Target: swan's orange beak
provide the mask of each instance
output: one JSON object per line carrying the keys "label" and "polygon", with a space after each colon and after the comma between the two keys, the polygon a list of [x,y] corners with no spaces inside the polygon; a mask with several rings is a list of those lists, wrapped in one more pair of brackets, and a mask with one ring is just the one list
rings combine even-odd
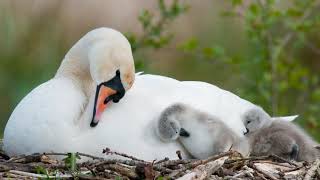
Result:
{"label": "swan's orange beak", "polygon": [[125,94],[125,90],[122,84],[120,77],[120,71],[117,71],[115,77],[108,81],[101,84],[97,86],[95,98],[93,114],[92,120],[90,124],[91,127],[95,127],[99,122],[101,118],[102,114],[108,106],[108,102],[112,100],[112,101],[116,103],[120,101],[120,100]]}
{"label": "swan's orange beak", "polygon": [[91,125],[92,127],[96,126],[101,118],[101,116],[104,111],[107,107],[107,103],[112,99],[110,97],[118,92],[110,88],[103,85],[102,85],[98,91],[98,95],[96,99],[95,106],[95,111],[94,116],[92,120]]}

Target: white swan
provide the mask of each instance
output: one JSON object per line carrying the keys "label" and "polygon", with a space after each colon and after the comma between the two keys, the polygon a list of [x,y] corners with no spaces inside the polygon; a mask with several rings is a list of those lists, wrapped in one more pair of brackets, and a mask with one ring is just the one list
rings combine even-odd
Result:
{"label": "white swan", "polygon": [[[176,142],[164,143],[157,138],[153,128],[153,122],[166,107],[175,102],[182,102],[224,119],[226,124],[239,135],[243,135],[245,129],[239,116],[254,105],[229,92],[207,83],[199,82],[181,82],[167,77],[152,75],[134,75],[134,64],[130,45],[125,37],[117,31],[107,28],[100,28],[90,32],[77,42],[66,55],[54,78],[40,85],[27,95],[17,106],[13,112],[6,126],[4,134],[4,149],[9,155],[26,154],[51,151],[62,152],[84,152],[103,157],[102,149],[108,147],[113,150],[130,154],[147,160],[158,159],[165,157],[176,158],[176,150],[183,148]],[[121,100],[119,103],[113,103]]]}

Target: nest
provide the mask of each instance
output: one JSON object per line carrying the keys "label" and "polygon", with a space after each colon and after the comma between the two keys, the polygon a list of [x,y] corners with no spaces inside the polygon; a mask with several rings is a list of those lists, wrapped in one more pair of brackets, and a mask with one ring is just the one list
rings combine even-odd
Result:
{"label": "nest", "polygon": [[[262,157],[242,157],[239,153],[232,151],[219,154],[202,160],[196,159],[182,159],[178,151],[179,159],[171,160],[167,158],[150,162],[139,159],[135,157],[105,149],[104,151],[106,158],[97,157],[81,153],[53,153],[35,154],[26,156],[10,157],[0,152],[0,175],[1,179],[88,179],[146,179],[197,179],[264,179],[320,179],[320,160],[318,159],[311,163],[289,161],[275,155]],[[85,162],[77,163],[77,159],[81,157],[90,158],[91,160]],[[119,159],[110,159],[109,154],[120,156]],[[58,160],[53,157],[64,157],[64,160]]]}

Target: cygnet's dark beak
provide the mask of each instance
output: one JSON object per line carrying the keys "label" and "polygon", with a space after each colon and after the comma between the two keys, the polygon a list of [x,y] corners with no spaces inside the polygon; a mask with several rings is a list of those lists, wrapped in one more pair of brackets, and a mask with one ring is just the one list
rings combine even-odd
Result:
{"label": "cygnet's dark beak", "polygon": [[181,128],[179,134],[180,136],[185,137],[189,137],[190,135],[190,133],[183,128]]}
{"label": "cygnet's dark beak", "polygon": [[244,136],[245,135],[249,133],[249,129],[247,128],[246,127],[246,132],[244,132]]}
{"label": "cygnet's dark beak", "polygon": [[293,160],[297,160],[298,158],[299,150],[299,146],[297,144],[293,144],[292,147],[292,149],[290,153],[290,159]]}

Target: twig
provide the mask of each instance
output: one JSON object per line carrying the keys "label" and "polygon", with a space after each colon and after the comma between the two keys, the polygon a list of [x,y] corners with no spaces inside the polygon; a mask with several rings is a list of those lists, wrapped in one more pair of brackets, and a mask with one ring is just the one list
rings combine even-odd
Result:
{"label": "twig", "polygon": [[159,164],[164,162],[169,161],[169,158],[167,157],[154,163],[155,164]]}
{"label": "twig", "polygon": [[290,168],[295,168],[297,167],[286,163],[281,163],[268,160],[259,160],[257,161],[252,161],[255,163],[262,163],[273,164],[279,166]]}
{"label": "twig", "polygon": [[320,165],[320,159],[317,159],[311,166],[307,172],[304,178],[304,180],[310,180],[315,176],[316,172]]}
{"label": "twig", "polygon": [[223,165],[225,161],[228,157],[224,156],[225,157],[222,157],[213,161],[207,162],[206,164],[202,164],[196,167],[192,172],[187,174],[180,178],[178,179],[181,180],[203,180],[207,178],[213,174],[216,171]]}
{"label": "twig", "polygon": [[286,173],[298,170],[304,167],[305,166],[299,166],[291,169],[285,170],[282,171],[285,173]]}
{"label": "twig", "polygon": [[[106,169],[107,169],[117,172],[122,175],[129,177],[130,179],[134,179],[138,178],[138,176],[133,169],[131,169],[120,164],[106,164],[106,166],[105,164],[101,170],[104,171]],[[96,168],[99,169],[101,168]]]}
{"label": "twig", "polygon": [[113,154],[127,158],[137,161],[138,161],[142,162],[147,163],[146,161],[139,159],[133,156],[128,155],[124,153],[120,153],[115,151],[111,151],[109,148],[105,148],[103,151],[103,153],[107,154],[105,155]]}
{"label": "twig", "polygon": [[[103,160],[106,158],[103,158],[87,154],[78,152],[76,153],[80,156],[81,156],[90,158],[96,160]],[[66,156],[69,154],[67,153],[63,153],[51,152],[49,153],[43,153],[43,155],[47,155],[58,156]]]}
{"label": "twig", "polygon": [[106,158],[103,158],[95,156],[89,155],[90,154],[80,153],[78,151],[78,155],[91,158],[91,159],[98,160],[103,160]]}
{"label": "twig", "polygon": [[198,160],[187,159],[183,159],[185,160],[175,160],[165,161],[157,164],[157,163],[154,165],[164,166],[168,167],[169,166],[176,166],[180,164],[186,164],[197,161]]}
{"label": "twig", "polygon": [[264,171],[257,167],[252,163],[251,162],[248,166],[253,169],[257,171],[267,177],[272,180],[277,180],[277,178],[270,174]]}
{"label": "twig", "polygon": [[203,164],[205,164],[211,161],[213,161],[223,157],[232,155],[235,152],[231,151],[229,151],[227,152],[221,153],[221,154],[210,157],[204,160],[199,160],[194,162],[190,164],[188,164],[184,167],[175,172],[173,172],[173,173],[168,176],[170,177],[178,177],[184,172],[189,169],[194,168],[195,168],[200,165]]}
{"label": "twig", "polygon": [[139,161],[131,160],[115,159],[108,159],[110,160],[105,160],[97,162],[91,164],[90,167],[95,166],[95,167],[107,164],[114,164],[118,163],[123,164],[130,166],[136,166],[142,164],[146,164],[144,163]]}
{"label": "twig", "polygon": [[26,172],[14,170],[10,170],[9,173],[15,174],[23,176],[38,178],[44,178],[42,179],[51,178],[49,179],[58,178],[70,178],[74,177],[70,174],[63,174],[55,176],[50,176],[38,174]]}
{"label": "twig", "polygon": [[260,171],[255,171],[254,173],[258,176],[264,180],[267,180],[264,175],[259,172]]}
{"label": "twig", "polygon": [[281,157],[278,156],[274,154],[273,154],[269,156],[277,160],[279,160],[283,162],[285,162],[296,167],[300,166],[299,165],[292,161],[290,161]]}
{"label": "twig", "polygon": [[234,178],[239,178],[244,176],[247,175],[251,177],[255,177],[251,174],[254,173],[254,170],[246,166],[244,166],[244,170],[239,173],[234,175],[234,176],[231,177]]}

